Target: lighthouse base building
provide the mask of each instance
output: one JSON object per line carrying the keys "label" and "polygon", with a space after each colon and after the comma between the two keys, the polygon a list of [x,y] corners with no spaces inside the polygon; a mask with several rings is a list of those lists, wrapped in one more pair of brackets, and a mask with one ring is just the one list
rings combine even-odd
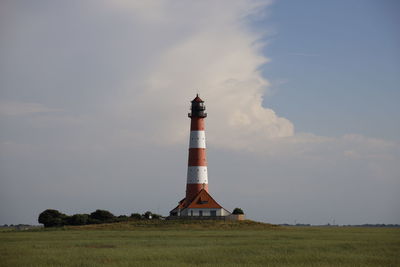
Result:
{"label": "lighthouse base building", "polygon": [[186,201],[186,198],[181,200],[176,208],[170,211],[170,216],[187,216],[208,217],[206,216],[215,217],[228,216],[232,214],[225,209],[214,200],[211,196],[206,190],[202,189],[195,198],[191,201]]}
{"label": "lighthouse base building", "polygon": [[231,213],[218,204],[208,192],[208,178],[206,154],[205,123],[206,114],[204,102],[197,94],[196,98],[191,101],[191,111],[188,115],[191,119],[189,147],[188,168],[186,190],[186,197],[180,201],[177,207],[170,211],[170,217],[201,218],[211,218],[209,219],[225,218],[229,217]]}

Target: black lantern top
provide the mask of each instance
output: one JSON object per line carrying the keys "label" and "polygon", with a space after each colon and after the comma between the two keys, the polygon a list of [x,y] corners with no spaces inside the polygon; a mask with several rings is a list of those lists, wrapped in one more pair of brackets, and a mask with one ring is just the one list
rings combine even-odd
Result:
{"label": "black lantern top", "polygon": [[192,118],[194,117],[203,118],[207,117],[207,113],[205,112],[206,106],[205,108],[204,102],[197,94],[195,98],[191,101],[191,113],[188,114],[189,117]]}

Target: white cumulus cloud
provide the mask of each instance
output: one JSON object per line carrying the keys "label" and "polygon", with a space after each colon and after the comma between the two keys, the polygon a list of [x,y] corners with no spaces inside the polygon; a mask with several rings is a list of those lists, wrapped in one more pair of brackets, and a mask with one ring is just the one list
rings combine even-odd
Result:
{"label": "white cumulus cloud", "polygon": [[[186,142],[188,120],[182,119],[189,107],[189,102],[198,92],[206,102],[209,115],[207,122],[209,133],[209,143],[213,145],[234,148],[254,148],[265,139],[277,137],[285,137],[294,135],[294,125],[288,120],[279,116],[272,110],[262,106],[262,97],[268,88],[268,82],[259,71],[260,66],[269,61],[261,54],[258,42],[260,35],[250,31],[247,27],[244,17],[251,12],[257,12],[251,2],[235,1],[230,5],[223,5],[213,2],[198,4],[193,8],[192,4],[181,5],[183,15],[177,14],[173,8],[165,8],[162,13],[164,18],[171,18],[172,26],[176,23],[191,29],[171,35],[167,45],[156,52],[159,56],[153,63],[147,73],[125,84],[126,90],[123,102],[116,102],[122,114],[136,114],[135,119],[147,136],[164,143]],[[165,19],[151,20],[152,24],[159,23],[160,28],[166,23]]]}

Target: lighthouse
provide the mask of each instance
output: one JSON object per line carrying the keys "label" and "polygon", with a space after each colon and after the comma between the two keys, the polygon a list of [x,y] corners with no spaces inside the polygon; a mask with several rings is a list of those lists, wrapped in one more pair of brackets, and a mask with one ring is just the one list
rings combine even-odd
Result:
{"label": "lighthouse", "polygon": [[207,116],[205,109],[204,101],[197,95],[195,99],[191,102],[191,111],[187,117],[191,118],[188,163],[187,177],[186,194],[186,199],[190,201],[203,189],[208,192],[208,177],[207,168],[206,151],[205,128],[205,119]]}
{"label": "lighthouse", "polygon": [[191,120],[190,127],[189,148],[185,198],[180,201],[177,207],[170,211],[170,216],[179,216],[184,217],[188,216],[207,217],[212,218],[231,215],[231,213],[225,209],[214,200],[209,193],[206,151],[205,118],[207,117],[206,108],[203,100],[197,95],[191,102],[190,112],[188,116]]}

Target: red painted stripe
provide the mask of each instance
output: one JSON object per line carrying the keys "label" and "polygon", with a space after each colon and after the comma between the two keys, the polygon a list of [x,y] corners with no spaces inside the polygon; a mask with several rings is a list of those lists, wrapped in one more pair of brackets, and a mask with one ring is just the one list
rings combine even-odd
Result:
{"label": "red painted stripe", "polygon": [[193,131],[205,130],[205,123],[204,118],[193,117],[192,119],[191,117],[191,126],[190,130]]}
{"label": "red painted stripe", "polygon": [[206,153],[206,149],[204,148],[190,148],[189,151],[188,162],[188,166],[207,166]]}
{"label": "red painted stripe", "polygon": [[208,192],[208,184],[187,184],[186,189],[186,197],[185,201],[187,201],[191,202],[203,188]]}

